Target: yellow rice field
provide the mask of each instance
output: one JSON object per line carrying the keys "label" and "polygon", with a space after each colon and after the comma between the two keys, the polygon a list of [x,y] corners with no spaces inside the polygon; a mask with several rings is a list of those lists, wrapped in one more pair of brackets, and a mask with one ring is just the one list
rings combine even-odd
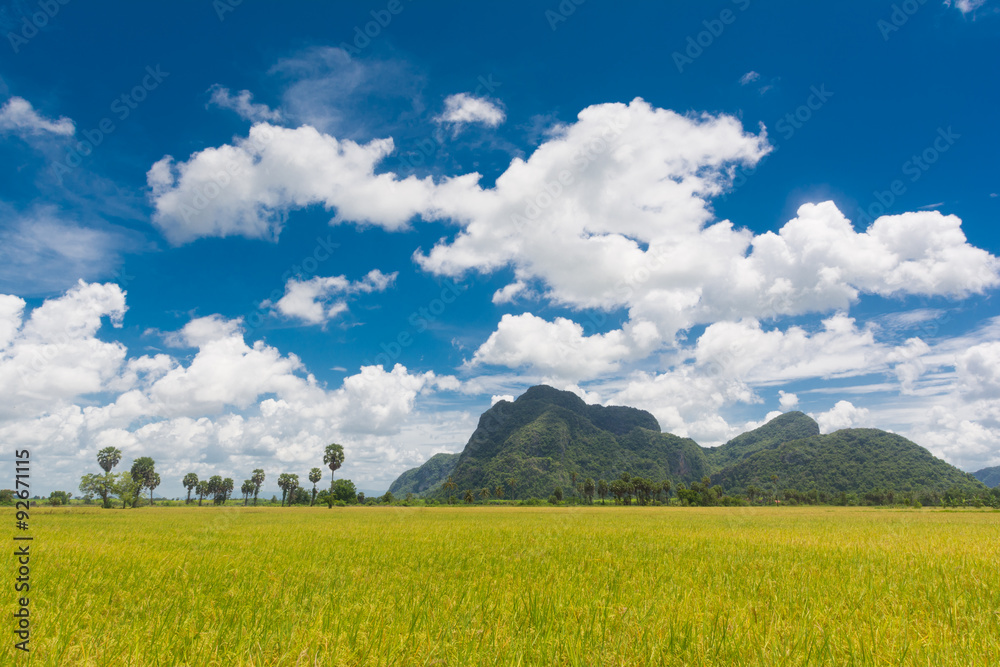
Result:
{"label": "yellow rice field", "polygon": [[[517,508],[513,507],[185,508],[146,507],[135,510],[39,509],[32,510],[31,654],[15,651],[12,631],[4,627],[0,664],[216,666],[249,665],[1000,665],[1000,512],[834,508]],[[14,559],[8,557],[5,609],[14,610]],[[13,511],[3,510],[2,516],[13,532]]]}

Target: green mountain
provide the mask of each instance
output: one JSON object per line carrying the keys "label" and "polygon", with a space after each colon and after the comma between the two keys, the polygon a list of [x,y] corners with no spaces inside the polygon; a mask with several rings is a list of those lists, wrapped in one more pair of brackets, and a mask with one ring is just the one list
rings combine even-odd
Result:
{"label": "green mountain", "polygon": [[981,470],[971,474],[987,486],[992,488],[1000,486],[1000,466],[981,469]]}
{"label": "green mountain", "polygon": [[[479,424],[462,453],[452,475],[456,495],[470,489],[504,487],[507,498],[548,497],[558,485],[569,494],[576,472],[578,484],[587,478],[613,480],[623,473],[680,481],[699,479],[709,471],[703,450],[692,440],[662,433],[655,418],[647,412],[633,408],[588,405],[573,393],[536,385],[513,402],[500,401],[480,417]],[[442,489],[435,496],[446,496],[449,492]]]}
{"label": "green mountain", "polygon": [[[485,412],[462,453],[455,459],[438,459],[403,474],[390,488],[394,494],[412,492],[439,499],[486,487],[493,493],[501,485],[507,498],[547,498],[557,486],[571,494],[575,472],[577,484],[589,478],[611,482],[625,473],[658,481],[689,484],[706,476],[729,492],[742,493],[749,486],[829,493],[874,491],[943,492],[956,486],[972,491],[984,489],[980,481],[930,454],[927,450],[900,436],[876,429],[847,429],[821,436],[816,422],[801,412],[789,412],[720,446],[704,449],[692,440],[661,432],[657,420],[649,413],[635,408],[588,405],[575,394],[543,385],[530,388],[513,402],[501,401]],[[442,484],[450,476],[455,486],[446,490]]]}
{"label": "green mountain", "polygon": [[731,465],[759,451],[773,448],[785,442],[819,435],[819,425],[804,413],[796,411],[787,413],[775,418],[758,428],[743,434],[718,447],[705,450],[708,458],[714,468],[720,469]]}
{"label": "green mountain", "polygon": [[404,496],[408,493],[419,495],[433,489],[443,483],[453,471],[461,455],[450,453],[440,453],[435,455],[421,466],[405,471],[390,486],[389,491],[395,496]]}
{"label": "green mountain", "polygon": [[904,492],[934,491],[943,492],[956,486],[972,491],[982,489],[982,485],[972,476],[935,457],[928,451],[903,437],[876,429],[845,429],[826,435],[818,435],[778,443],[749,455],[713,474],[712,482],[730,490],[743,490],[749,485],[765,488],[772,484],[772,475],[777,477],[776,485],[780,489],[792,488],[801,491],[815,490],[831,494],[881,489]]}

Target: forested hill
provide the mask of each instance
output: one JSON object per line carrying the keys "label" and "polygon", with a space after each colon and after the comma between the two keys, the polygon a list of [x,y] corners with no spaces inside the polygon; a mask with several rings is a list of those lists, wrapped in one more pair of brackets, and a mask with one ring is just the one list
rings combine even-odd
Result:
{"label": "forested hill", "polygon": [[530,388],[514,401],[500,401],[483,414],[470,440],[456,460],[436,457],[422,467],[405,472],[390,488],[394,495],[409,493],[442,499],[471,490],[481,497],[534,498],[547,498],[559,487],[568,493],[588,479],[611,481],[626,473],[656,482],[669,480],[674,487],[702,480],[706,476],[730,493],[745,493],[749,486],[835,493],[881,490],[943,492],[951,488],[984,489],[982,483],[901,436],[874,429],[848,429],[821,436],[816,422],[801,412],[789,412],[716,448],[702,448],[691,439],[660,432],[658,421],[649,413],[635,408],[588,405],[575,394],[543,385]]}
{"label": "forested hill", "polygon": [[973,474],[977,479],[990,488],[1000,486],[1000,466],[981,469]]}
{"label": "forested hill", "polygon": [[420,467],[408,470],[401,474],[390,486],[389,490],[395,497],[404,496],[409,493],[419,495],[439,485],[450,476],[455,467],[460,455],[452,453],[440,453],[435,455]]}

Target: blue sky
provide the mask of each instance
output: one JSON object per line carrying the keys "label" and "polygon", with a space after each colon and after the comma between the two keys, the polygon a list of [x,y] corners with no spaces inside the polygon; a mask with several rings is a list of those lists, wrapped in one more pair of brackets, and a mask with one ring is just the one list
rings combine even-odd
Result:
{"label": "blue sky", "polygon": [[367,492],[382,492],[399,473],[440,451],[460,451],[485,408],[540,381],[574,391],[594,403],[635,405],[654,413],[664,429],[714,446],[782,411],[803,409],[827,430],[870,425],[899,432],[967,471],[1000,463],[1000,312],[993,298],[1000,283],[996,118],[1000,7],[993,1],[809,4],[742,0],[679,6],[585,2],[448,4],[405,0],[363,3],[108,2],[95,6],[69,2],[7,2],[0,10],[0,165],[0,439],[33,452],[38,490],[73,489],[104,445],[156,459],[164,495],[180,495],[183,474],[232,476],[239,485],[255,467],[305,476],[330,441],[345,444],[343,471]]}

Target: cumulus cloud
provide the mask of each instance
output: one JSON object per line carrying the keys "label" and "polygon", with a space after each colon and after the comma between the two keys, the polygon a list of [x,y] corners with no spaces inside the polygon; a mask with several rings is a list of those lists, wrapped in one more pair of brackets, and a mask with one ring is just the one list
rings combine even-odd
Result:
{"label": "cumulus cloud", "polygon": [[445,109],[435,120],[440,123],[445,123],[457,126],[469,124],[480,124],[490,127],[496,127],[505,121],[505,114],[502,108],[495,102],[487,98],[475,97],[467,93],[459,93],[448,96],[445,100]]}
{"label": "cumulus cloud", "polygon": [[826,434],[837,430],[867,425],[870,413],[868,409],[856,407],[850,401],[840,400],[829,411],[812,416],[819,423],[820,432]]}
{"label": "cumulus cloud", "polygon": [[234,96],[228,88],[216,84],[210,90],[211,94],[209,105],[214,105],[220,108],[232,110],[244,119],[254,122],[279,122],[282,118],[280,111],[270,109],[267,105],[259,103],[252,103],[253,95],[247,90],[243,90]]}
{"label": "cumulus cloud", "polygon": [[75,132],[75,123],[67,117],[61,117],[56,120],[51,120],[39,114],[27,100],[16,95],[7,100],[0,110],[0,131],[11,132],[24,136],[47,134],[52,134],[60,136],[72,136]]}
{"label": "cumulus cloud", "polygon": [[798,406],[799,400],[798,396],[796,394],[779,390],[779,405],[783,411],[789,411],[793,410]]}
{"label": "cumulus cloud", "polygon": [[648,323],[639,323],[605,334],[586,335],[582,326],[566,318],[559,318],[550,323],[529,313],[519,315],[503,315],[496,331],[475,351],[471,364],[503,365],[512,368],[527,367],[537,372],[569,380],[588,379],[617,370],[621,361],[630,357],[643,358],[660,342],[655,326]]}
{"label": "cumulus cloud", "polygon": [[303,281],[292,278],[287,281],[284,296],[276,302],[264,301],[261,305],[265,308],[272,308],[274,312],[288,318],[298,319],[308,324],[323,324],[348,309],[346,297],[361,293],[381,292],[388,288],[396,279],[398,271],[387,275],[376,269],[371,271],[358,281],[349,281],[345,276],[317,277]]}

